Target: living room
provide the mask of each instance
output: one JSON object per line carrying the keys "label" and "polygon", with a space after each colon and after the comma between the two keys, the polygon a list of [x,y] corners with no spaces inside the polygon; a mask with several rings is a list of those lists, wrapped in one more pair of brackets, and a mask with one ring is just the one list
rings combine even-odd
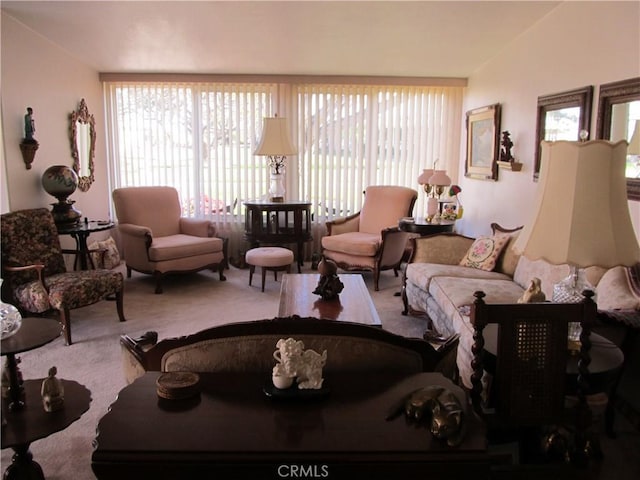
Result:
{"label": "living room", "polygon": [[[460,119],[460,143],[457,158],[449,159],[447,165],[448,174],[462,189],[465,209],[464,216],[456,222],[456,232],[473,237],[490,233],[491,221],[509,227],[521,225],[529,218],[537,184],[533,179],[536,137],[537,97],[589,85],[594,86],[593,108],[590,123],[594,132],[597,121],[598,86],[612,82],[637,77],[640,71],[638,2],[552,2],[547,11],[496,50],[463,79],[466,83]],[[87,192],[76,192],[73,197],[82,214],[92,219],[115,218],[110,204],[111,190],[103,88],[99,75],[104,72],[63,49],[11,14],[11,2],[3,2],[2,19],[2,163],[2,212],[49,206],[53,200],[41,187],[41,176],[48,166],[71,163],[68,116],[81,99],[85,99],[96,119],[98,137],[95,160],[95,181]],[[498,181],[483,181],[465,177],[466,133],[464,112],[496,102],[502,105],[501,130],[510,130],[516,159],[524,165],[520,172],[500,170]],[[19,147],[23,135],[23,118],[27,106],[33,106],[40,146],[31,169],[26,170]],[[438,77],[420,68],[398,74],[393,58],[378,58],[376,63],[350,75],[418,76]],[[640,202],[630,200],[629,207],[635,229],[640,239]],[[492,28],[499,32],[511,19],[497,15],[492,20]],[[314,73],[292,67],[292,71],[274,72],[282,75]],[[70,32],[86,30],[72,21],[67,27]],[[419,36],[416,41],[431,44],[437,41],[427,36]],[[250,72],[256,74],[273,73],[256,59],[263,68]],[[125,323],[122,330],[137,333],[138,329]],[[417,208],[424,210],[424,200],[420,191]],[[72,248],[72,239],[63,237],[64,247]],[[145,301],[159,302],[151,292]],[[322,71],[324,75],[341,75],[336,71]],[[473,51],[473,44],[466,44],[463,51]],[[473,23],[477,19],[460,17],[466,23]],[[422,57],[414,57],[415,64],[423,63]],[[233,70],[214,73],[238,74]],[[417,182],[407,187],[419,189]],[[277,28],[286,29],[281,20]],[[76,41],[84,42],[81,34]],[[447,45],[439,45],[446,52]],[[114,39],[112,45],[121,45]]]}

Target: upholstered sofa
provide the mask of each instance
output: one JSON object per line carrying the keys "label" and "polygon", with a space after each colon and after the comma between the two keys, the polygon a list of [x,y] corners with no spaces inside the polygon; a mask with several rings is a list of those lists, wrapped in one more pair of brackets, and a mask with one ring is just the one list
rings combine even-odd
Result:
{"label": "upholstered sofa", "polygon": [[148,371],[237,372],[245,371],[270,373],[275,363],[273,355],[278,339],[292,337],[303,342],[306,349],[312,349],[320,353],[327,349],[327,362],[323,371],[344,371],[353,372],[372,371],[413,374],[425,371],[439,371],[445,374],[451,353],[455,352],[455,341],[436,349],[428,342],[421,339],[403,337],[379,328],[356,323],[294,316],[227,324],[209,328],[187,336],[167,339],[157,342],[157,334],[151,331],[137,339],[124,334],[120,339],[123,355],[124,376],[129,383]]}
{"label": "upholstered sofa", "polygon": [[[552,265],[543,260],[532,261],[515,253],[511,247],[516,239],[520,229],[505,229],[496,224],[492,224],[494,236],[507,236],[500,254],[495,260],[495,266],[489,270],[459,264],[468,254],[475,239],[453,233],[444,233],[412,239],[412,254],[404,271],[402,294],[404,306],[403,314],[426,314],[430,321],[430,328],[434,334],[447,337],[458,333],[459,342],[456,362],[461,382],[470,389],[473,330],[469,319],[470,307],[474,300],[474,291],[484,291],[486,303],[516,303],[528,287],[534,277],[541,278],[541,288],[549,301],[553,296],[553,285],[569,275],[568,265]],[[608,269],[589,267],[586,271],[587,278],[596,290],[596,301],[600,310],[640,310],[640,298],[632,288],[627,269],[621,266]]]}

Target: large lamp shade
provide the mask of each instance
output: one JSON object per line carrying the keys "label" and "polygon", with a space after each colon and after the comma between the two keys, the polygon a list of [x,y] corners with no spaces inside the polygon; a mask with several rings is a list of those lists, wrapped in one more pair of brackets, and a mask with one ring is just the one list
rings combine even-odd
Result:
{"label": "large lamp shade", "polygon": [[567,264],[580,268],[591,266],[611,267],[619,265],[631,266],[640,260],[640,250],[629,212],[626,189],[625,166],[627,151],[627,141],[613,143],[602,140],[583,142],[541,142],[541,173],[533,219],[526,224],[514,245],[514,249],[532,259],[543,259],[553,264]]}
{"label": "large lamp shade", "polygon": [[254,153],[256,155],[272,156],[274,155],[281,156],[292,155],[297,153],[291,142],[289,135],[286,118],[280,117],[269,117],[264,119],[262,135],[259,143]]}

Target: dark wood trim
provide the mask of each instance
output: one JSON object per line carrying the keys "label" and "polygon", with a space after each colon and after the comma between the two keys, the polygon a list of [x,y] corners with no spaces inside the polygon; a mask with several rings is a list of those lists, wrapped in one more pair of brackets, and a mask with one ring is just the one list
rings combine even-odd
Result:
{"label": "dark wood trim", "polygon": [[537,108],[536,137],[535,156],[534,175],[534,182],[538,179],[540,170],[541,154],[540,144],[544,139],[546,112],[577,106],[581,108],[579,123],[579,130],[585,130],[590,133],[590,123],[592,108],[593,86],[586,86],[572,90],[538,97]]}
{"label": "dark wood trim", "polygon": [[[627,102],[640,100],[640,77],[623,80],[601,85],[599,91],[599,98],[597,118],[596,138],[601,139],[609,140],[611,132],[611,121],[613,105]],[[640,179],[627,178],[627,196],[629,200],[640,201]]]}

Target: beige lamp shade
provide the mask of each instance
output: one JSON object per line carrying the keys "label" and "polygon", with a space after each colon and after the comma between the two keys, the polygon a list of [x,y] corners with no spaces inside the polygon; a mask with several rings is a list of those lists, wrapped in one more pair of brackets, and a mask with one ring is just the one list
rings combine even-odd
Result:
{"label": "beige lamp shade", "polygon": [[634,131],[630,140],[627,152],[628,155],[640,155],[640,119],[635,121]]}
{"label": "beige lamp shade", "polygon": [[261,139],[254,153],[255,155],[274,156],[276,155],[281,156],[291,155],[297,153],[296,149],[294,148],[290,139],[287,125],[286,118],[280,117],[269,117],[264,119],[262,135]]}
{"label": "beige lamp shade", "polygon": [[613,143],[602,140],[583,142],[541,142],[541,172],[533,218],[525,225],[513,248],[531,259],[543,259],[553,264],[567,264],[578,267],[597,266],[608,268],[619,265],[631,266],[640,260],[640,250],[629,212],[626,189],[625,166],[627,151],[627,141]]}

